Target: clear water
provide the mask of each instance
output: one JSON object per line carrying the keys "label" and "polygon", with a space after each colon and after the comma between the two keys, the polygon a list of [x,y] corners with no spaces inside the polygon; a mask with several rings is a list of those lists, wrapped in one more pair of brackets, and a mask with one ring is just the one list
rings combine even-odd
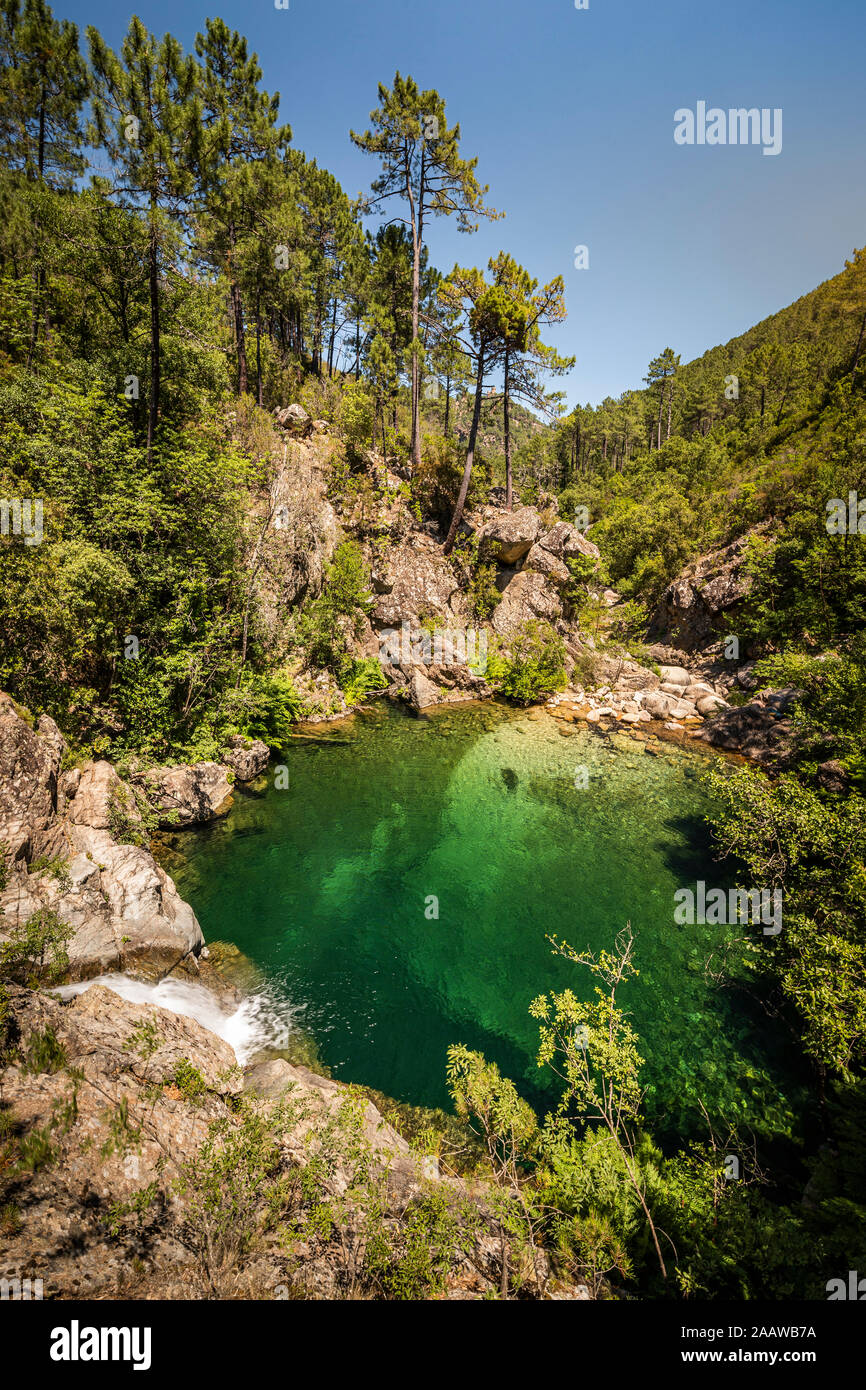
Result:
{"label": "clear water", "polygon": [[[702,756],[657,743],[658,757],[619,734],[613,741],[536,711],[531,715],[495,706],[454,708],[417,721],[385,707],[328,731],[332,744],[295,742],[285,760],[290,786],[278,791],[272,765],[266,792],[239,792],[225,822],[176,837],[170,869],[200,918],[206,939],[231,941],[263,971],[335,1077],[369,1085],[403,1102],[446,1107],[445,1049],[456,1040],[486,1052],[539,1109],[557,1099],[546,1074],[536,1067],[537,1028],[527,1009],[536,994],[569,986],[590,998],[590,975],[551,954],[546,934],[556,934],[580,950],[610,947],[618,929],[631,922],[640,974],[620,995],[641,1039],[647,1116],[658,1134],[699,1129],[698,1097],[717,1115],[749,1124],[767,1136],[788,1133],[802,1099],[799,1079],[789,1072],[785,1038],[743,991],[716,989],[703,970],[726,928],[674,924],[674,892],[679,886],[726,883],[709,853]],[[574,786],[579,766],[588,768],[588,786]]]}

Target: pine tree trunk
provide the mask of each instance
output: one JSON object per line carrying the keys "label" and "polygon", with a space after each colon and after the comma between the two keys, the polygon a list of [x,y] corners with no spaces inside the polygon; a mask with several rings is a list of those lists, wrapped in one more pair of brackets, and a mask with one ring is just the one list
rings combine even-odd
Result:
{"label": "pine tree trunk", "polygon": [[506,472],[506,509],[510,511],[512,507],[512,469],[510,423],[509,374],[509,353],[506,347],[504,366],[504,384],[503,397],[504,419],[504,441]]}
{"label": "pine tree trunk", "polygon": [[[418,208],[416,213],[410,189],[410,201],[412,207],[413,258],[412,281],[412,329],[413,345],[418,341],[420,310],[420,260],[423,223],[423,206],[425,175],[425,150],[422,145]],[[417,354],[413,349],[411,368],[411,470],[413,474],[420,468],[421,460],[420,425],[420,366]]]}
{"label": "pine tree trunk", "polygon": [[662,421],[662,417],[666,382],[664,377],[661,382],[658,419],[657,424],[657,450],[661,448]]}
{"label": "pine tree trunk", "polygon": [[466,461],[460,489],[452,519],[443,549],[445,555],[450,554],[454,544],[458,527],[462,517],[468,492],[474,458],[474,453],[480,419],[484,373],[484,345],[480,342],[478,350],[478,360],[473,418],[469,437]]}
{"label": "pine tree trunk", "polygon": [[260,306],[259,296],[257,294],[256,303],[256,363],[257,385],[257,405],[262,408],[263,398],[261,360],[261,329]]}
{"label": "pine tree trunk", "polygon": [[329,377],[333,377],[333,361],[336,327],[337,303],[337,298],[335,294],[334,299],[329,342],[328,359],[328,373]]}
{"label": "pine tree trunk", "polygon": [[671,432],[672,410],[673,386],[673,377],[671,380],[668,395],[667,438],[665,439],[670,440]]}
{"label": "pine tree trunk", "polygon": [[234,223],[230,221],[228,231],[230,249],[229,254],[230,294],[232,316],[235,332],[238,368],[238,395],[244,395],[248,389],[248,373],[242,300],[239,286],[235,278],[233,260],[236,243],[236,232]]}
{"label": "pine tree trunk", "polygon": [[148,253],[151,330],[151,352],[150,393],[148,409],[147,444],[147,462],[151,461],[156,429],[160,387],[160,317],[158,271],[158,240],[155,199],[151,197]]}

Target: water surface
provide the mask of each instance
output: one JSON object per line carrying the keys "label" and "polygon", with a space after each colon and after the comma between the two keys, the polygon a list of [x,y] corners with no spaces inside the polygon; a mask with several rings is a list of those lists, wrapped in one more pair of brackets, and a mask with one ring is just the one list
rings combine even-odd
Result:
{"label": "water surface", "polygon": [[798,1103],[798,1081],[789,1074],[785,1040],[745,993],[717,988],[705,972],[726,928],[675,925],[673,894],[679,886],[727,883],[709,855],[702,756],[656,742],[657,756],[621,735],[606,739],[583,727],[496,706],[453,708],[418,721],[383,706],[329,732],[333,744],[294,742],[286,758],[289,788],[276,790],[273,764],[264,791],[238,791],[228,820],[176,838],[183,857],[171,870],[199,916],[207,940],[229,940],[261,967],[334,1076],[374,1087],[404,1102],[446,1106],[445,1053],[456,1040],[486,1052],[538,1108],[556,1100],[546,1073],[536,1068],[537,1026],[527,1012],[534,995],[568,986],[590,998],[590,975],[551,953],[547,935],[563,936],[578,950],[610,948],[618,929],[631,922],[640,974],[620,995],[641,1040],[647,1115],[656,1133],[695,1131],[698,1098],[733,1122],[745,1120],[767,1135],[785,1133]]}

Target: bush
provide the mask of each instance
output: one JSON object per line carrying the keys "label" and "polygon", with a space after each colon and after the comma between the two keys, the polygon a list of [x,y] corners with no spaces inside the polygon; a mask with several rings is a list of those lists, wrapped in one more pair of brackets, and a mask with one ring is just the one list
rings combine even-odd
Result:
{"label": "bush", "polygon": [[6,942],[0,944],[0,973],[18,982],[34,988],[44,984],[56,984],[63,978],[69,967],[67,944],[74,935],[74,928],[63,922],[52,909],[42,908],[30,917],[25,923],[14,928]]}
{"label": "bush", "polygon": [[496,584],[496,566],[492,564],[482,564],[477,566],[473,573],[469,588],[468,597],[474,616],[482,621],[490,618],[501,600],[502,595]]}
{"label": "bush", "polygon": [[529,620],[517,634],[510,639],[510,651],[500,685],[501,693],[518,703],[528,704],[565,686],[565,649],[561,638],[548,626],[536,620]]}

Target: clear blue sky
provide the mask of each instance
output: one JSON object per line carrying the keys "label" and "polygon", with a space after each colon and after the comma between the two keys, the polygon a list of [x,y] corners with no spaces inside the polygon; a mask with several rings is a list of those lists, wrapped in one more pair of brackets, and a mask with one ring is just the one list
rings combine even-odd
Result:
{"label": "clear blue sky", "polygon": [[[541,281],[564,274],[569,318],[552,339],[561,352],[577,355],[577,365],[565,382],[570,404],[600,400],[640,384],[650,358],[668,344],[688,360],[794,300],[839,270],[855,246],[866,244],[866,0],[591,0],[588,11],[575,11],[573,0],[290,0],[289,10],[276,10],[272,0],[141,0],[134,12],[159,35],[169,29],[189,48],[207,16],[219,15],[258,51],[266,90],[281,92],[281,119],[292,124],[294,144],[332,170],[350,195],[369,188],[376,162],[350,145],[348,128],[364,129],[381,80],[390,84],[397,69],[445,96],[449,121],[460,120],[463,154],[478,156],[478,178],[490,186],[489,201],[507,216],[461,237],[444,218],[430,228],[431,261],[446,272],[456,261],[484,266],[489,256],[506,248]],[[783,150],[773,159],[756,147],[678,147],[673,141],[674,111],[702,100],[715,107],[783,108]],[[117,47],[133,12],[111,0],[55,0],[55,12],[84,26],[91,22]],[[574,270],[574,245],[589,246],[590,269]]]}

